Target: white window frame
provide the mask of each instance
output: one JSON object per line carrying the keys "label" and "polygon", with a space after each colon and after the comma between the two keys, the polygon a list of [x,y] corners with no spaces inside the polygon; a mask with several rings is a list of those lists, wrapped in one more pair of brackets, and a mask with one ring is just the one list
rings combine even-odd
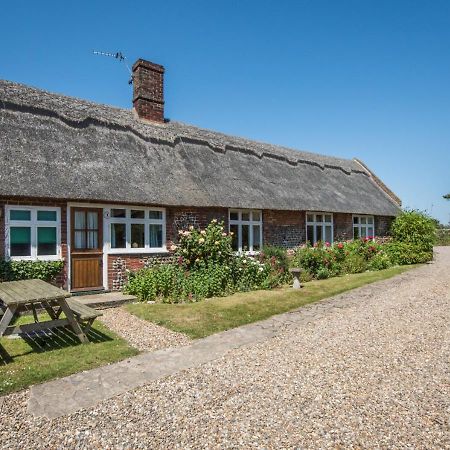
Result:
{"label": "white window frame", "polygon": [[[5,205],[5,255],[6,259],[11,260],[46,261],[56,261],[61,260],[61,209],[60,207]],[[10,227],[21,227],[30,228],[31,234],[31,256],[10,256]],[[56,255],[37,255],[37,229],[40,227],[52,227],[56,228]],[[30,220],[10,220],[10,210],[26,211],[30,211]],[[37,220],[38,211],[52,211],[56,212],[56,221],[47,221]]]}
{"label": "white window frame", "polygon": [[[253,209],[229,209],[229,232],[231,229],[231,225],[238,225],[238,253],[242,253],[242,225],[249,225],[249,249],[244,253],[249,254],[258,254],[262,250],[263,240],[263,221],[262,210]],[[253,225],[260,225],[260,236],[259,249],[254,252],[253,245],[254,244],[253,237]],[[249,213],[249,220],[242,220],[242,213]],[[259,220],[253,220],[253,212],[259,213]],[[238,213],[238,219],[231,219],[231,213]]]}
{"label": "white window frame", "polygon": [[[368,229],[371,228],[373,229],[373,233],[370,237],[374,238],[375,236],[375,217],[372,215],[354,214],[352,217],[352,223],[353,237],[355,240],[355,228],[358,228],[358,232],[359,234],[358,239],[362,239],[362,235],[361,231],[364,227],[366,232],[366,237],[369,237]],[[366,218],[366,223],[364,224],[361,223],[361,218]],[[358,224],[355,224],[354,221],[355,218],[358,218]],[[373,220],[371,224],[367,223],[369,218]]]}
{"label": "white window frame", "polygon": [[[165,208],[133,206],[115,205],[104,208],[104,214],[107,233],[107,254],[134,254],[157,253],[163,253],[167,252],[166,243],[166,212]],[[111,248],[111,225],[115,223],[123,223],[126,227],[126,248]],[[144,224],[144,247],[138,248],[133,248],[131,245],[131,224]],[[162,247],[150,247],[149,241],[150,239],[149,225],[153,224],[162,225]],[[111,217],[111,209],[121,209],[126,211],[126,218],[119,218]],[[135,211],[136,210],[144,211],[144,219],[135,218],[131,218],[131,210]],[[162,213],[162,219],[150,219],[148,213],[152,211],[158,211]]]}
{"label": "white window frame", "polygon": [[[312,241],[313,245],[319,241],[324,243],[329,241],[325,241],[325,226],[331,226],[331,241],[328,243],[332,244],[334,241],[334,220],[333,213],[327,212],[317,212],[307,211],[305,216],[306,230],[306,242],[308,242],[310,237],[308,235],[308,226],[313,226],[313,237]],[[319,240],[317,237],[317,226],[322,226],[322,236]],[[325,215],[331,216],[331,222],[325,222]],[[308,215],[314,215],[314,221],[308,221]],[[316,219],[317,215],[322,215],[322,221],[317,221]]]}

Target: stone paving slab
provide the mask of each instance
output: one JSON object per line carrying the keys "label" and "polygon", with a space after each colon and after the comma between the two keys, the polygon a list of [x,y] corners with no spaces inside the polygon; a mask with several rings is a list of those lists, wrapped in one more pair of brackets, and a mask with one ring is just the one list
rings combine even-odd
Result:
{"label": "stone paving slab", "polygon": [[231,350],[273,337],[288,327],[305,325],[320,321],[320,317],[329,313],[338,314],[358,301],[354,296],[349,298],[342,294],[305,306],[293,311],[274,316],[266,320],[232,329],[197,340],[185,347],[174,347],[143,354],[126,360],[31,387],[28,405],[28,412],[37,417],[55,418],[72,413],[82,408],[92,407],[104,400],[144,385],[153,380],[218,359]]}
{"label": "stone paving slab", "polygon": [[84,295],[74,296],[77,300],[86,305],[97,309],[118,307],[126,303],[131,303],[136,301],[136,297],[132,295],[127,295],[120,292],[103,292],[101,293]]}

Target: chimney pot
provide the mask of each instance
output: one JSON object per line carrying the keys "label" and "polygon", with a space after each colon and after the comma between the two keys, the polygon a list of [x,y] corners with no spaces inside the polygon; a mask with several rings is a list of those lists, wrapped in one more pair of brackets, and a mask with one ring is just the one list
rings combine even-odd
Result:
{"label": "chimney pot", "polygon": [[164,121],[164,67],[160,65],[142,59],[138,59],[134,64],[132,68],[133,76],[133,105],[139,117],[151,121],[163,123]]}

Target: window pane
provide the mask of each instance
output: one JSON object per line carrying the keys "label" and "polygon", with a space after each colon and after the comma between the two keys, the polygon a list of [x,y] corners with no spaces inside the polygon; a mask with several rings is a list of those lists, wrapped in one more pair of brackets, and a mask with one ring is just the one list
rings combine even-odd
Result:
{"label": "window pane", "polygon": [[330,223],[332,222],[332,216],[330,215],[325,215],[325,222]]}
{"label": "window pane", "polygon": [[259,211],[253,211],[252,216],[252,220],[255,221],[260,221],[261,217],[261,215]]}
{"label": "window pane", "polygon": [[85,231],[75,231],[74,236],[74,241],[75,239],[74,245],[76,249],[85,249],[86,247],[86,235]]}
{"label": "window pane", "polygon": [[85,212],[83,211],[75,211],[74,215],[75,229],[85,229]]}
{"label": "window pane", "polygon": [[161,220],[163,218],[163,214],[162,211],[152,210],[150,211],[149,212],[149,218],[152,219],[156,219]]}
{"label": "window pane", "polygon": [[312,214],[307,214],[307,222],[314,222],[314,215]]}
{"label": "window pane", "polygon": [[237,212],[233,211],[235,212],[230,212],[230,220],[237,220],[239,219],[238,215],[238,212]]}
{"label": "window pane", "polygon": [[96,211],[91,211],[87,213],[87,229],[92,230],[97,230],[98,228],[98,212]]}
{"label": "window pane", "polygon": [[37,220],[40,221],[56,221],[57,219],[57,212],[55,211],[43,211],[39,210],[37,213]]}
{"label": "window pane", "polygon": [[319,241],[323,241],[323,226],[319,225],[317,225],[316,228],[316,242]]}
{"label": "window pane", "polygon": [[366,224],[366,217],[361,217],[360,220],[361,225],[362,224]]}
{"label": "window pane", "polygon": [[314,243],[314,226],[312,225],[308,225],[307,228],[307,242],[309,242],[312,246]]}
{"label": "window pane", "polygon": [[98,247],[98,231],[87,231],[87,248],[90,249],[97,249]]}
{"label": "window pane", "polygon": [[131,212],[130,217],[133,219],[144,219],[145,217],[145,211],[143,210],[131,210]]}
{"label": "window pane", "polygon": [[244,251],[248,251],[249,249],[249,225],[246,224],[245,226],[243,223],[242,228],[242,250]]}
{"label": "window pane", "polygon": [[244,221],[248,221],[250,220],[250,216],[249,212],[242,212],[242,219],[240,220]]}
{"label": "window pane", "polygon": [[353,230],[353,235],[354,239],[358,239],[359,237],[359,227],[354,227]]}
{"label": "window pane", "polygon": [[10,256],[31,256],[31,227],[10,227]]}
{"label": "window pane", "polygon": [[353,219],[353,223],[355,224],[359,224],[359,216],[354,216]]}
{"label": "window pane", "polygon": [[316,217],[316,222],[322,222],[323,220],[323,216],[321,214],[317,214]]}
{"label": "window pane", "polygon": [[126,216],[126,210],[124,209],[111,209],[111,217],[116,218],[125,218]]}
{"label": "window pane", "polygon": [[367,237],[366,231],[366,227],[361,227],[361,238],[363,238]]}
{"label": "window pane", "polygon": [[374,236],[374,231],[373,227],[369,227],[368,230],[368,237],[373,238]]}
{"label": "window pane", "polygon": [[234,224],[230,225],[230,233],[234,233],[232,235],[232,246],[233,250],[238,251],[238,225],[232,225]]}
{"label": "window pane", "polygon": [[373,219],[374,221],[373,217],[368,217],[367,220],[368,225],[369,224],[373,224]]}
{"label": "window pane", "polygon": [[325,226],[325,242],[331,243],[333,242],[332,233],[332,227],[330,226]]}
{"label": "window pane", "polygon": [[57,255],[57,232],[56,227],[38,227],[37,232],[37,255]]}
{"label": "window pane", "polygon": [[11,210],[10,213],[10,220],[22,220],[27,221],[31,220],[31,211],[23,210]]}
{"label": "window pane", "polygon": [[160,248],[163,246],[162,235],[162,224],[150,224],[149,227],[149,243],[150,247],[155,248]]}
{"label": "window pane", "polygon": [[116,224],[111,224],[111,248],[126,248],[126,225],[121,223],[114,223]]}
{"label": "window pane", "polygon": [[259,225],[253,225],[253,250],[256,251],[260,250],[261,229],[261,226]]}
{"label": "window pane", "polygon": [[[143,224],[131,224],[131,247],[134,248],[144,248],[145,244],[145,225]],[[155,226],[159,226],[161,225],[157,225]]]}

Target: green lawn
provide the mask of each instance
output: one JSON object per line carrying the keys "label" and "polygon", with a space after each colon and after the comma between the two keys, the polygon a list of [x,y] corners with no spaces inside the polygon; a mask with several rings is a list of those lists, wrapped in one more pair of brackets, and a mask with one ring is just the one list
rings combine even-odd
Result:
{"label": "green lawn", "polygon": [[361,286],[370,283],[389,278],[409,270],[416,266],[401,266],[380,271],[349,275],[322,280],[309,282],[300,290],[294,290],[288,287],[267,291],[255,291],[235,294],[227,297],[208,299],[197,303],[181,304],[131,304],[126,306],[127,310],[141,318],[163,326],[175,331],[184,333],[192,338],[201,338],[222,331],[268,318],[268,317],[295,309],[302,306]]}
{"label": "green lawn", "polygon": [[[0,396],[7,393],[24,388],[28,386],[96,367],[124,359],[137,354],[139,352],[97,321],[88,336],[91,343],[83,345],[78,340],[71,332],[63,329],[55,329],[50,337],[40,337],[32,339],[15,339],[1,338],[0,343],[8,354],[0,347]],[[24,316],[17,321],[21,323],[29,322],[33,320],[31,316]],[[41,315],[42,320],[49,318]]]}

